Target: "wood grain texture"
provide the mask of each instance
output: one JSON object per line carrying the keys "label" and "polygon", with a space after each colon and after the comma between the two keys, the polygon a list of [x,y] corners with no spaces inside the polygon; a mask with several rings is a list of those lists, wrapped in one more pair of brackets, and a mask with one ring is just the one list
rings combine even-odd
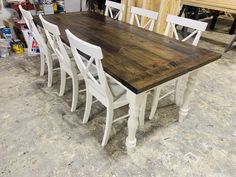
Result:
{"label": "wood grain texture", "polygon": [[[83,13],[60,14],[56,15],[44,16],[46,20],[59,26],[61,33],[61,37],[64,42],[68,44],[68,40],[65,33],[65,29],[69,29],[74,34],[78,37],[86,41],[101,47],[104,55],[103,64],[104,70],[109,74],[135,93],[137,94],[146,91],[159,85],[203,66],[220,58],[222,56],[217,53],[181,42],[175,40],[153,32],[150,32],[128,24],[114,20],[110,18],[95,14],[85,12]],[[40,25],[40,20],[36,17],[34,21]]]}
{"label": "wood grain texture", "polygon": [[[173,15],[177,15],[180,9],[180,0],[161,0],[161,2],[160,6],[158,22],[156,32],[161,33],[159,34],[164,34],[165,30],[167,24],[166,19],[169,14]],[[173,35],[169,36],[172,37],[172,36]]]}
{"label": "wood grain texture", "polygon": [[231,13],[236,13],[236,1],[234,0],[181,0],[181,3],[187,5],[200,7],[205,8],[216,10],[223,11]]}

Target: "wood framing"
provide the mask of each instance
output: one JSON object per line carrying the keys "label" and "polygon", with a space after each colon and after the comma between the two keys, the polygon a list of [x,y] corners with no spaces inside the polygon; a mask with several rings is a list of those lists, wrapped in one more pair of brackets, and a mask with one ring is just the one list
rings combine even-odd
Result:
{"label": "wood framing", "polygon": [[177,15],[180,9],[180,5],[183,4],[188,5],[205,8],[216,10],[218,10],[236,14],[236,0],[122,0],[121,2],[125,4],[126,6],[124,14],[123,21],[128,22],[129,22],[130,16],[130,10],[132,6],[135,6],[140,7],[159,12],[158,22],[157,23],[155,31],[161,34],[163,34],[166,27],[166,18],[168,14]]}
{"label": "wood framing", "polygon": [[[128,22],[129,22],[130,16],[130,10],[132,6],[142,7],[143,8],[156,11],[159,12],[159,16],[156,29],[154,30],[157,32],[163,34],[166,26],[166,18],[168,14],[170,14],[177,15],[180,5],[180,0],[123,0],[120,2],[126,5],[126,6],[123,18],[123,21]],[[144,20],[145,22],[145,19]]]}
{"label": "wood framing", "polygon": [[231,13],[236,13],[236,0],[181,0],[181,3],[187,5],[195,6],[198,7],[207,8],[209,9],[223,11]]}
{"label": "wood framing", "polygon": [[166,19],[168,15],[168,14],[177,15],[180,9],[180,0],[162,0],[160,6],[158,22],[156,32],[161,33],[159,34],[163,34],[165,30],[166,26]]}

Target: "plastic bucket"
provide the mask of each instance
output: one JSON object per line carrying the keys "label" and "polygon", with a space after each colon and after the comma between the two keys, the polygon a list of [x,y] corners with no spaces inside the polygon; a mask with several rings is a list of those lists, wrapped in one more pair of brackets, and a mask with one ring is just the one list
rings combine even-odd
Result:
{"label": "plastic bucket", "polygon": [[64,1],[57,1],[57,6],[58,4],[57,9],[57,11],[60,13],[64,13],[65,9]]}

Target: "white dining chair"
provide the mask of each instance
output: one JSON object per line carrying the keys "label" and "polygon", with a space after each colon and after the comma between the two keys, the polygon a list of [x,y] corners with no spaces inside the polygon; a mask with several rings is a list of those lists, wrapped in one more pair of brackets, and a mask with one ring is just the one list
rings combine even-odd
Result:
{"label": "white dining chair", "polygon": [[30,12],[23,9],[21,5],[19,5],[19,8],[25,21],[28,28],[31,33],[30,35],[33,35],[39,46],[40,52],[41,67],[40,72],[40,76],[43,76],[45,71],[45,64],[47,64],[48,72],[48,87],[50,87],[52,86],[53,76],[53,55],[54,57],[53,53],[48,47],[45,41],[39,32],[33,20],[33,18]]}
{"label": "white dining chair", "polygon": [[83,79],[81,75],[79,74],[78,74],[75,63],[73,62],[69,56],[63,43],[60,37],[61,34],[59,29],[58,26],[47,21],[43,18],[41,14],[39,16],[45,31],[46,36],[51,47],[54,51],[59,61],[61,74],[61,82],[59,96],[63,96],[65,91],[66,81],[66,74],[68,74],[72,80],[72,85],[73,89],[72,93],[72,97],[71,112],[73,112],[76,110],[78,97],[79,89],[79,83],[78,81]]}
{"label": "white dining chair", "polygon": [[[184,42],[190,41],[188,40],[192,39],[194,40],[190,43],[194,46],[197,46],[199,42],[202,32],[204,32],[205,31],[207,27],[207,23],[190,19],[185,18],[172,15],[168,15],[167,18],[167,26],[164,35],[166,36],[170,36],[168,35],[173,34],[175,39]],[[183,77],[180,77],[166,84],[161,86],[154,90],[151,112],[149,116],[149,119],[153,119],[155,115],[157,109],[158,103],[158,101],[174,93],[174,95],[175,103],[179,106],[181,105],[182,101],[180,93],[182,87],[187,83],[183,82],[184,81]],[[192,32],[186,37],[182,39],[179,36],[177,31],[176,26],[180,26],[190,28],[192,29]],[[161,98],[160,96],[160,92],[164,86],[174,82],[175,82],[175,89],[170,91],[162,96]],[[187,73],[184,77],[188,77]]]}
{"label": "white dining chair", "polygon": [[[153,11],[141,8],[136,7],[132,7],[131,9],[131,13],[130,24],[133,25],[134,23],[134,18],[135,20],[135,21],[138,27],[145,29],[148,29],[149,31],[153,31],[155,22],[157,20],[158,16],[158,12]],[[144,24],[141,23],[141,19],[145,17],[148,18],[148,21]]]}
{"label": "white dining chair", "polygon": [[[104,134],[102,142],[102,146],[106,145],[109,139],[112,123],[125,118],[129,115],[125,115],[114,120],[113,115],[114,117],[114,110],[124,106],[128,104],[126,97],[126,90],[121,87],[114,79],[104,72],[102,63],[103,55],[101,48],[97,46],[93,45],[82,40],[73,35],[69,30],[66,30],[66,33],[77,65],[85,81],[86,89],[86,104],[84,116],[83,123],[87,123],[89,119],[90,114],[91,110],[93,97],[94,97],[103,104],[106,108],[106,121]],[[89,69],[93,64],[96,66],[97,76],[96,78],[93,76]],[[89,61],[86,63],[83,62],[82,57],[83,59],[82,53],[90,57]]]}
{"label": "white dining chair", "polygon": [[[124,4],[111,1],[107,0],[106,0],[106,4],[105,2],[106,7],[105,12],[105,16],[109,16],[110,14],[110,17],[114,19],[118,19],[120,22],[122,19],[123,13],[125,6]],[[113,12],[113,11],[115,10],[116,14],[115,16]]]}

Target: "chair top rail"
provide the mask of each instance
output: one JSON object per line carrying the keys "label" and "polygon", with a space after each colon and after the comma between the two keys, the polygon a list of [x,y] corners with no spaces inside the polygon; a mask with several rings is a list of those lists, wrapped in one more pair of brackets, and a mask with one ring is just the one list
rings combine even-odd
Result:
{"label": "chair top rail", "polygon": [[158,17],[158,12],[153,11],[141,8],[136,7],[132,7],[131,9],[131,13],[138,14],[136,15],[144,16],[149,18],[154,19],[156,20]]}
{"label": "chair top rail", "polygon": [[183,26],[194,29],[201,31],[205,31],[206,28],[208,24],[204,22],[194,20],[185,18],[172,15],[168,15],[166,20],[168,24],[169,23],[173,23],[174,24]]}

